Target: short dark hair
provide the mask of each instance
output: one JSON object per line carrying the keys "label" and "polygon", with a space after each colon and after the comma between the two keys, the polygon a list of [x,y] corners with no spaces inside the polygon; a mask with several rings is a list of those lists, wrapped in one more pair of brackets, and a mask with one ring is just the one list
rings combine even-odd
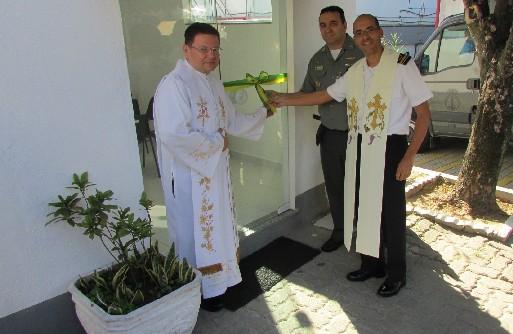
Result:
{"label": "short dark hair", "polygon": [[192,44],[196,35],[200,34],[204,34],[217,36],[217,37],[220,41],[220,35],[217,29],[212,26],[211,25],[206,23],[194,22],[185,29],[184,36],[185,44],[189,45],[193,45]]}
{"label": "short dark hair", "polygon": [[360,14],[355,20],[355,21],[359,19],[360,18],[364,17],[372,19],[374,22],[374,23],[378,29],[381,29],[379,21],[376,16],[375,16],[371,14],[366,13],[364,14]]}
{"label": "short dark hair", "polygon": [[338,6],[329,6],[322,9],[321,10],[320,15],[321,15],[328,12],[335,12],[339,14],[340,18],[342,23],[346,23],[345,16],[343,9]]}

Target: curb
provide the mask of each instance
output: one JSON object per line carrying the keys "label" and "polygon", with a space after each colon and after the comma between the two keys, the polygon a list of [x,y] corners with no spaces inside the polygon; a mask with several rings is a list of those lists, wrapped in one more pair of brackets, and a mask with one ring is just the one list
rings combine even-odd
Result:
{"label": "curb", "polygon": [[[439,224],[462,231],[473,233],[503,242],[506,242],[512,234],[513,230],[513,216],[511,216],[503,223],[493,224],[487,224],[461,219],[445,214],[433,211],[419,207],[415,207],[407,203],[406,213],[409,214],[414,213],[418,215],[431,220]],[[409,198],[421,191],[424,187],[442,177],[446,181],[453,183],[457,182],[457,177],[452,175],[433,171],[418,167],[412,169],[428,176],[422,177],[410,185],[406,187],[406,198]],[[513,202],[513,190],[501,187],[496,187],[496,195],[498,199],[508,202]]]}

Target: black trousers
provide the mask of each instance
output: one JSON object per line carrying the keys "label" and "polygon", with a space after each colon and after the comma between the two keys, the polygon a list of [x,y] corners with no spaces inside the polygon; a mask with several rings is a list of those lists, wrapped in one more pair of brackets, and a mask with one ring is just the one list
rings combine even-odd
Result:
{"label": "black trousers", "polygon": [[334,226],[331,238],[338,241],[343,241],[344,237],[344,184],[345,166],[347,139],[348,132],[339,130],[331,130],[320,124],[317,134],[317,142],[320,146],[321,161],[327,195]]}
{"label": "black trousers", "polygon": [[[380,254],[378,258],[362,254],[361,257],[361,270],[372,271],[384,269],[388,275],[388,280],[392,282],[405,279],[406,271],[406,212],[405,181],[397,181],[395,177],[396,171],[399,163],[403,157],[408,147],[406,135],[389,135],[387,138],[385,160],[381,222]],[[357,172],[355,198],[355,217],[357,217],[358,211],[360,172],[361,143],[362,137],[358,134],[357,167]],[[360,224],[365,224],[365,222],[357,222]]]}

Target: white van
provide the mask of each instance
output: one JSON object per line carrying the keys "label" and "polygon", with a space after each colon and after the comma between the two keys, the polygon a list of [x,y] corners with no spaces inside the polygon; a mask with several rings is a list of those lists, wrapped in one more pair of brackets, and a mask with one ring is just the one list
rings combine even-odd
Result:
{"label": "white van", "polygon": [[[415,57],[415,61],[425,81],[433,92],[434,96],[430,101],[431,119],[430,127],[420,151],[426,150],[433,147],[436,139],[440,137],[451,137],[470,138],[471,125],[475,117],[480,84],[479,65],[474,42],[468,32],[463,13],[446,17],[422,47]],[[414,129],[414,120],[413,118],[410,127]]]}

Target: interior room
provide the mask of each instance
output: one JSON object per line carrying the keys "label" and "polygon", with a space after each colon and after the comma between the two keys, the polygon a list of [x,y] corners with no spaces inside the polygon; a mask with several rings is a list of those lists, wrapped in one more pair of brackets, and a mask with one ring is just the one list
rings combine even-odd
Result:
{"label": "interior room", "polygon": [[[152,119],[152,97],[161,78],[173,69],[176,61],[182,57],[183,33],[189,23],[196,21],[212,23],[220,32],[222,49],[220,66],[216,72],[223,82],[243,79],[247,73],[257,75],[262,71],[272,74],[286,72],[286,38],[285,3],[277,0],[259,1],[252,0],[240,1],[125,0],[120,2],[131,90],[145,190],[156,205],[152,211],[152,217],[161,242],[168,243],[165,216],[165,207],[157,161]],[[285,109],[267,120],[263,136],[257,142],[230,136],[229,143],[231,159],[231,174],[234,192],[237,222],[242,234],[252,233],[258,222],[268,220],[290,207],[289,200],[288,127],[287,113]],[[253,87],[232,91],[228,95],[238,111],[252,114],[261,103]],[[268,85],[264,89],[285,90],[287,85]]]}

